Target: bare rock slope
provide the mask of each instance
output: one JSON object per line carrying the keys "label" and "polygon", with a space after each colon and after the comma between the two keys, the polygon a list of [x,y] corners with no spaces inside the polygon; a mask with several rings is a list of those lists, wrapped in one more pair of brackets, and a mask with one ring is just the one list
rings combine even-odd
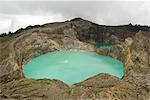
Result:
{"label": "bare rock slope", "polygon": [[[0,75],[0,99],[13,100],[17,99],[26,100],[94,100],[110,100],[114,99],[119,100],[146,100],[150,99],[150,28],[146,26],[136,26],[128,25],[116,26],[112,26],[98,25],[89,21],[77,18],[72,20],[64,22],[51,23],[39,26],[30,26],[25,29],[20,29],[15,33],[11,35],[0,37]],[[94,51],[100,54],[106,55],[121,60],[124,64],[124,78],[120,79],[111,75],[105,74],[99,74],[81,82],[70,86],[58,80],[40,79],[36,80],[30,79],[25,78],[22,69],[24,63],[35,57],[45,53],[62,49],[68,50],[73,49],[79,49],[83,50]],[[108,48],[98,48],[93,45],[97,42],[104,43],[111,43],[115,46]]]}

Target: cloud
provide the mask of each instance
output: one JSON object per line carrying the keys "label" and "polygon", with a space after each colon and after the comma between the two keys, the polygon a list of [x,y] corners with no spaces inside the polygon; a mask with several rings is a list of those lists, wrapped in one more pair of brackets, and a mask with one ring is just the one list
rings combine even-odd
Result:
{"label": "cloud", "polygon": [[29,25],[36,25],[40,24],[38,25],[44,24],[50,22],[56,22],[57,20],[55,19],[62,20],[63,19],[61,15],[57,14],[56,15],[48,16],[42,16],[38,15],[34,16],[30,15],[13,15],[11,18],[11,23],[10,30],[12,31],[16,31],[16,29],[18,29],[22,27],[25,27]]}
{"label": "cloud", "polygon": [[6,15],[1,15],[0,18],[0,28],[1,26],[0,31],[1,33],[5,32],[9,32],[10,31],[14,32],[18,29],[20,28],[24,28],[29,25],[40,25],[50,22],[63,21],[64,18],[60,15],[62,14],[55,14],[55,15],[53,14],[49,16],[32,15],[14,14],[8,15],[10,14],[4,14]]}
{"label": "cloud", "polygon": [[18,28],[25,27],[29,25],[42,24],[57,21],[62,21],[70,19],[77,17],[81,17],[85,19],[90,20],[94,22],[99,24],[114,25],[127,24],[131,22],[131,23],[135,24],[150,25],[150,19],[149,21],[150,15],[150,2],[149,0],[135,1],[112,1],[108,0],[110,1],[0,1],[0,21],[1,27],[0,32],[14,31],[18,29]]}
{"label": "cloud", "polygon": [[11,20],[3,17],[0,17],[0,30],[1,34],[3,32],[8,32],[9,29],[11,24]]}

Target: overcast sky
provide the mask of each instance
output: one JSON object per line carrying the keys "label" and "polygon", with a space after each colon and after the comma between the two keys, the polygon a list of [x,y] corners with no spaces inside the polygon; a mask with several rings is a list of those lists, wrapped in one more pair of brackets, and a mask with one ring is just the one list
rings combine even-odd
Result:
{"label": "overcast sky", "polygon": [[125,1],[121,0],[113,1],[85,1],[64,1],[60,0],[62,1],[0,1],[0,33],[5,32],[11,31],[15,31],[20,28],[23,27],[23,28],[29,25],[41,24],[53,22],[58,21],[63,21],[72,19],[76,17],[81,17],[99,24],[114,25],[127,24],[131,22],[131,23],[136,24],[149,25],[150,27],[150,0]]}

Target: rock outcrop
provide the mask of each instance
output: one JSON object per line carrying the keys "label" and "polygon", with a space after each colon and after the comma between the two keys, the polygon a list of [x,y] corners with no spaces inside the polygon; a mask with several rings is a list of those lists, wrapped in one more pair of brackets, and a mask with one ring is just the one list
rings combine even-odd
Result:
{"label": "rock outcrop", "polygon": [[[145,93],[140,93],[141,91],[134,85],[119,79],[119,78],[106,74],[101,74],[97,75],[80,83],[76,84],[73,87],[72,85],[71,98],[74,100],[78,99],[79,100],[88,100],[92,99],[97,100],[129,100],[138,100],[143,99],[143,94]],[[139,94],[141,95],[138,95]]]}
{"label": "rock outcrop", "polygon": [[125,52],[126,56],[125,65],[125,71],[127,71],[127,72],[133,69],[144,68],[150,67],[150,44],[149,46],[150,42],[150,32],[147,32],[139,31],[135,36],[132,41],[131,39],[129,39],[133,42],[129,44],[131,45],[124,44],[124,48],[126,49]]}
{"label": "rock outcrop", "polygon": [[45,79],[38,80],[22,79],[21,80],[13,81],[6,84],[1,84],[0,87],[0,98],[1,100],[4,99],[8,100],[9,99],[14,99],[12,100],[16,99],[19,100],[17,99],[24,100],[66,100],[68,99],[70,94],[70,90],[69,86],[68,86],[62,82],[61,81]]}
{"label": "rock outcrop", "polygon": [[[134,26],[130,25],[118,26],[112,26],[98,25],[89,21],[78,18],[72,20],[64,22],[52,23],[34,27],[28,27],[25,29],[20,29],[14,35],[4,37],[0,37],[0,54],[0,99],[13,100],[17,99],[30,100],[86,100],[122,100],[146,100],[150,99],[150,28],[145,26]],[[23,76],[22,70],[23,64],[32,58],[48,52],[62,49],[69,50],[73,49],[77,49],[90,51],[94,51],[100,54],[113,57],[113,58],[121,60],[124,64],[124,78],[120,79],[111,75],[105,74],[99,74],[81,82],[70,86],[58,80],[40,79],[36,80],[28,79]],[[97,42],[104,43],[112,43],[114,46],[98,48],[93,45]]]}
{"label": "rock outcrop", "polygon": [[34,99],[39,100],[89,100],[93,99],[98,100],[107,100],[111,99],[124,100],[141,100],[146,98],[145,95],[148,92],[143,91],[137,86],[136,85],[123,80],[120,80],[119,78],[106,74],[99,74],[82,82],[69,86],[64,83],[60,81],[55,80],[43,79],[39,80],[23,79],[15,81],[12,81],[8,83],[0,85],[0,99],[8,100],[11,99],[16,100],[20,99],[27,100],[31,99],[34,100]]}
{"label": "rock outcrop", "polygon": [[133,70],[132,69],[124,79],[127,81],[136,85],[139,87],[145,88],[144,89],[148,92],[150,92],[150,68],[138,68],[140,69]]}

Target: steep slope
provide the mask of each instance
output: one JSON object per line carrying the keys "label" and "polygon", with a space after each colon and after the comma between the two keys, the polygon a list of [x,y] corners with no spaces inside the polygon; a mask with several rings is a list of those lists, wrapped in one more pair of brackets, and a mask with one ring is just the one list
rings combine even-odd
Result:
{"label": "steep slope", "polygon": [[[150,41],[150,28],[146,26],[134,26],[130,24],[129,25],[115,26],[111,26],[99,25],[80,18],[76,18],[69,21],[53,23],[44,24],[44,25],[29,26],[24,29],[20,29],[13,34],[6,36],[0,38],[0,99],[50,99],[52,95],[54,99],[61,99],[80,99],[78,100],[87,99],[107,99],[138,100],[150,98],[149,92],[150,90],[149,86],[150,82],[149,72],[150,60],[150,49],[149,45]],[[68,49],[66,50],[75,49],[80,49],[90,51],[94,51],[100,54],[106,55],[120,60],[124,62],[125,75],[123,79],[119,79],[113,76],[109,75],[105,75],[101,74],[93,77],[73,86],[68,86],[60,81],[42,79],[44,80],[36,80],[26,79],[23,74],[22,71],[23,64],[32,58],[41,55],[41,54],[62,49]],[[100,43],[112,43],[114,46],[98,48],[93,45],[97,42]],[[54,93],[50,92],[53,91]]]}

